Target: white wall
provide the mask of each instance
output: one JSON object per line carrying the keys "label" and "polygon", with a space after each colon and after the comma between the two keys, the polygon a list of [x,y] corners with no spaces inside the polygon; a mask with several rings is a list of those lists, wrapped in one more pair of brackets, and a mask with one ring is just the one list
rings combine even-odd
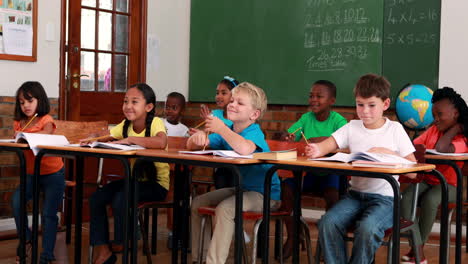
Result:
{"label": "white wall", "polygon": [[439,87],[448,86],[453,88],[457,91],[462,94],[463,98],[468,102],[468,34],[467,30],[468,22],[468,18],[467,14],[468,8],[468,0],[443,0],[442,5],[440,54],[439,71]]}
{"label": "white wall", "polygon": [[[147,81],[156,91],[158,100],[163,101],[169,92],[176,91],[188,96],[189,47],[190,19],[190,0],[148,0],[148,54]],[[21,83],[28,80],[39,80],[44,86],[50,97],[58,97],[59,90],[58,86],[59,78],[59,56],[60,0],[47,0],[47,7],[44,1],[39,1],[38,48],[38,61],[32,63],[0,60],[0,95],[7,96],[12,96]],[[450,86],[461,92],[464,98],[468,101],[468,34],[466,34],[468,1],[464,0],[443,0],[442,5],[440,57],[440,86]],[[48,22],[55,24],[55,42],[45,41],[45,29]],[[58,8],[49,8],[53,6]]]}
{"label": "white wall", "polygon": [[[52,0],[42,1],[38,1],[37,54],[37,62],[10,61],[6,60],[0,60],[0,95],[5,96],[14,96],[17,89],[23,82],[31,80],[37,80],[43,85],[49,97],[58,97],[59,93],[59,85],[60,49],[59,45],[60,39],[60,12],[61,0]],[[51,23],[55,26],[54,35],[55,41],[45,41],[47,23]]]}
{"label": "white wall", "polygon": [[188,93],[189,58],[190,0],[148,0],[148,39],[147,74],[146,79],[148,84],[155,90],[158,101],[164,101],[168,93],[175,91],[182,93],[187,97]]}

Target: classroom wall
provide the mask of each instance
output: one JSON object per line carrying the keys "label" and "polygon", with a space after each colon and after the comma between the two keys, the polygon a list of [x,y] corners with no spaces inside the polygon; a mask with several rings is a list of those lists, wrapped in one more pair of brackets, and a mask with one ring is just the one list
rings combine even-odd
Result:
{"label": "classroom wall", "polygon": [[[24,82],[30,80],[36,80],[42,83],[49,97],[57,98],[59,94],[59,63],[60,49],[59,45],[60,39],[60,20],[61,0],[52,0],[42,1],[38,0],[38,7],[37,48],[37,62],[32,62],[16,61],[0,60],[0,96],[14,96],[16,89]],[[55,29],[52,34],[55,36],[54,41],[45,41],[47,24],[51,24]]]}
{"label": "classroom wall", "polygon": [[188,93],[189,58],[190,16],[190,0],[150,0],[148,3],[148,9],[147,48],[148,52],[147,61],[147,83],[156,90],[157,101],[165,101],[166,95],[171,92],[176,91],[182,93],[187,97]]}
{"label": "classroom wall", "polygon": [[461,93],[464,99],[468,101],[468,76],[467,72],[468,66],[468,35],[466,32],[466,25],[468,25],[468,18],[467,14],[468,8],[468,1],[464,0],[452,0],[448,1],[442,1],[441,34],[440,51],[439,74],[439,87],[448,86],[452,87]]}

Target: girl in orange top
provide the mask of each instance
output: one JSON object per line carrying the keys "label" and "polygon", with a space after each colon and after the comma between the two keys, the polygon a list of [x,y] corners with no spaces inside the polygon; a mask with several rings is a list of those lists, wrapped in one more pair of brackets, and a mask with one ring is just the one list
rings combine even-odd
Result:
{"label": "girl in orange top", "polygon": [[[466,103],[461,96],[448,86],[435,91],[432,98],[432,113],[434,117],[434,124],[421,135],[413,141],[416,144],[421,144],[425,145],[426,149],[435,149],[440,152],[449,153],[463,153],[468,152],[467,144],[468,132],[468,108]],[[440,195],[441,190],[439,181],[434,175],[425,175],[420,184],[418,196],[421,203],[421,207],[416,236],[420,236],[421,241],[423,244],[427,241],[436,217],[441,198]],[[456,189],[457,181],[456,172],[449,165],[437,165],[436,169],[443,174],[448,184],[449,202],[456,202]],[[410,219],[411,215],[412,199],[414,191],[414,185],[411,185],[404,190],[402,195],[401,210],[403,218]],[[410,252],[402,257],[402,264],[411,264],[415,263],[414,252],[412,248]],[[418,249],[420,256],[420,264],[427,264],[422,245]],[[463,162],[456,164],[460,167],[463,167]]]}
{"label": "girl in orange top", "polygon": [[[54,251],[58,221],[57,213],[62,200],[65,186],[63,163],[62,158],[56,157],[43,157],[41,164],[41,175],[39,178],[39,188],[44,192],[44,196],[42,214],[42,228],[43,234],[42,251],[40,257],[40,263],[49,263],[55,260]],[[16,93],[16,102],[14,118],[14,127],[15,135],[20,132],[52,134],[56,128],[52,116],[49,115],[50,107],[49,101],[44,89],[40,83],[31,81],[23,83]],[[26,160],[27,171],[26,190],[26,201],[32,200],[32,179],[34,171],[34,165],[35,157],[30,149],[24,152]],[[12,205],[17,231],[19,227],[20,211],[20,191],[18,187],[14,193],[12,199]],[[30,252],[31,246],[31,232],[28,227],[26,230],[26,240],[27,256]],[[17,253],[17,263],[20,261]]]}

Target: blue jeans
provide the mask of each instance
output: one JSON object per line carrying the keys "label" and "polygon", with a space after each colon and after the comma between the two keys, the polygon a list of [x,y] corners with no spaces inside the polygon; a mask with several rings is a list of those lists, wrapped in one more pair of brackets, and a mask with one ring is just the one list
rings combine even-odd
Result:
{"label": "blue jeans", "polygon": [[[58,220],[57,213],[62,202],[65,186],[64,170],[63,168],[55,173],[39,176],[39,187],[44,193],[44,198],[42,207],[42,233],[43,231],[42,250],[40,259],[46,261],[55,260],[54,254],[54,250],[58,225]],[[12,197],[12,206],[17,230],[19,230],[20,208],[20,188],[18,187],[15,191]],[[26,201],[32,200],[32,179],[33,175],[27,175],[26,184]],[[31,241],[31,230],[26,227],[26,240]]]}
{"label": "blue jeans", "polygon": [[[108,244],[109,240],[108,219],[106,205],[111,204],[114,217],[114,244],[123,244],[123,226],[125,193],[124,192],[125,180],[118,180],[109,183],[98,189],[90,198],[90,244],[93,246]],[[156,182],[148,181],[137,182],[137,190],[136,188],[138,202],[161,201],[165,199],[168,191]]]}
{"label": "blue jeans", "polygon": [[[327,264],[341,263],[372,263],[375,252],[381,245],[385,230],[393,226],[393,197],[379,195],[375,194],[349,191],[349,193],[325,214],[321,219],[319,223],[319,238],[324,257]],[[348,262],[344,237],[348,228],[355,226],[354,239],[351,260]]]}

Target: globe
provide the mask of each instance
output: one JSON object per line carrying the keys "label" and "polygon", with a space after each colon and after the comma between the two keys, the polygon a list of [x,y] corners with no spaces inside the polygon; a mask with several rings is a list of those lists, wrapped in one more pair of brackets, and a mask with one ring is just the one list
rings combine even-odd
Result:
{"label": "globe", "polygon": [[432,108],[432,102],[431,102],[433,91],[429,88],[420,84],[412,84],[403,88],[397,95],[395,107],[398,120],[407,128],[413,130],[423,130],[433,123]]}

